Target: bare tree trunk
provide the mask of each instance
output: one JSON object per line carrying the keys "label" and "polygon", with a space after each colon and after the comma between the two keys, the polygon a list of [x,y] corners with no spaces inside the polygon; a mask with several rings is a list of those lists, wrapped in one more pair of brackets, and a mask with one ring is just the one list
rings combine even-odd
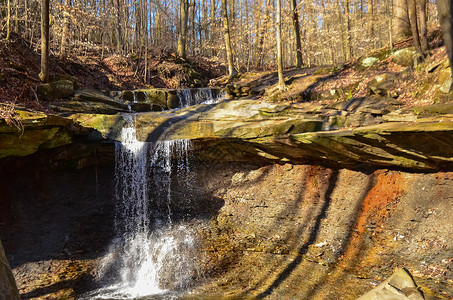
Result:
{"label": "bare tree trunk", "polygon": [[393,49],[393,41],[392,22],[392,13],[390,4],[390,0],[385,0],[385,4],[386,10],[388,27],[389,45],[390,50],[391,49]]}
{"label": "bare tree trunk", "polygon": [[188,0],[180,0],[180,16],[179,33],[178,40],[177,53],[180,57],[185,58],[186,58],[186,51],[187,33],[187,29],[188,7]]}
{"label": "bare tree trunk", "polygon": [[[123,43],[122,34],[122,30],[121,25],[122,27],[121,16],[121,8],[120,1],[118,0],[116,0],[116,4],[115,27],[116,35],[117,51],[121,54],[124,46]],[[113,4],[113,0],[112,0],[112,4]]]}
{"label": "bare tree trunk", "polygon": [[282,44],[282,0],[277,0],[277,52],[277,56],[278,78],[278,85],[280,90],[284,90],[286,88],[283,75],[283,65]]}
{"label": "bare tree trunk", "polygon": [[369,33],[371,38],[374,39],[374,17],[374,1],[372,0],[368,0],[367,3],[367,7],[368,11],[367,16],[368,14],[368,24],[369,28],[368,29],[368,33]]}
{"label": "bare tree trunk", "polygon": [[296,49],[296,66],[297,68],[301,68],[303,64],[302,53],[301,38],[300,33],[299,16],[297,6],[297,0],[291,0],[291,6],[292,14],[293,26],[294,34]]}
{"label": "bare tree trunk", "polygon": [[349,61],[352,57],[352,42],[351,31],[350,12],[350,4],[349,0],[346,0],[345,7],[345,21],[346,41],[346,61]]}
{"label": "bare tree trunk", "polygon": [[228,69],[228,73],[230,78],[236,75],[237,71],[234,66],[233,60],[232,47],[231,49],[230,31],[229,24],[228,11],[227,0],[221,0],[222,8],[224,36],[226,51]]}
{"label": "bare tree trunk", "polygon": [[271,1],[269,0],[266,2],[266,0],[263,0],[263,2],[266,3],[266,8],[264,19],[260,36],[260,40],[258,48],[258,54],[257,52],[258,58],[257,69],[261,69],[263,68],[264,60],[264,42],[266,30],[269,22],[270,9]]}
{"label": "bare tree trunk", "polygon": [[[200,44],[205,43],[207,44],[209,39],[210,33],[208,23],[208,16],[207,7],[208,5],[206,0],[202,0],[204,1],[201,1],[202,12],[201,17],[202,15],[202,20],[200,23],[199,32]],[[201,51],[203,55],[207,52],[203,50],[206,47],[201,47]],[[201,40],[204,38],[204,41]]]}
{"label": "bare tree trunk", "polygon": [[11,24],[11,0],[8,0],[7,3],[7,23],[6,25],[7,29],[7,33],[6,40],[10,40]]}
{"label": "bare tree trunk", "polygon": [[25,19],[24,24],[25,28],[24,32],[24,37],[27,38],[28,32],[29,31],[28,24],[28,0],[25,0],[24,3],[24,11]]}
{"label": "bare tree trunk", "polygon": [[68,33],[69,35],[69,28],[70,24],[69,19],[69,13],[67,9],[69,5],[68,0],[66,0],[65,3],[65,8],[63,12],[63,23],[62,36],[60,49],[60,53],[59,55],[61,59],[62,59],[66,58],[67,54],[67,46],[69,38]]}
{"label": "bare tree trunk", "polygon": [[211,51],[211,55],[214,56],[216,55],[215,47],[216,43],[216,20],[215,16],[216,6],[216,2],[215,0],[211,0],[210,22],[210,33]]}
{"label": "bare tree trunk", "polygon": [[339,0],[335,0],[336,5],[337,9],[336,8],[337,17],[340,29],[340,38],[342,50],[342,54],[343,60],[346,60],[346,36],[345,27],[343,24],[344,22],[343,17],[343,13],[340,5]]}
{"label": "bare tree trunk", "polygon": [[407,0],[393,0],[393,13],[394,11],[393,18],[393,37],[397,40],[408,37],[411,33],[408,11],[408,5]]}
{"label": "bare tree trunk", "polygon": [[423,54],[421,48],[419,35],[417,17],[416,8],[416,4],[415,0],[408,0],[409,15],[412,34],[414,47],[419,54]]}
{"label": "bare tree trunk", "polygon": [[17,33],[19,33],[19,19],[18,15],[19,5],[17,0],[14,0],[15,14],[14,31]]}
{"label": "bare tree trunk", "polygon": [[194,0],[192,0],[192,2],[190,5],[191,9],[190,10],[190,19],[191,37],[191,45],[190,49],[193,55],[196,47],[196,30],[195,26],[196,6],[196,1]]}
{"label": "bare tree trunk", "polygon": [[49,41],[49,0],[42,0],[41,5],[41,71],[39,77],[42,82],[49,82],[49,52],[50,48]]}
{"label": "bare tree trunk", "polygon": [[426,12],[427,6],[426,0],[418,0],[419,9],[420,15],[419,13],[420,29],[420,43],[422,52],[425,53],[428,49],[427,25],[427,16]]}
{"label": "bare tree trunk", "polygon": [[[452,11],[453,7],[450,0],[437,0],[437,6],[439,14],[439,20],[443,34],[444,41],[450,65],[453,66],[453,19],[453,15]],[[452,76],[453,78],[453,71]]]}

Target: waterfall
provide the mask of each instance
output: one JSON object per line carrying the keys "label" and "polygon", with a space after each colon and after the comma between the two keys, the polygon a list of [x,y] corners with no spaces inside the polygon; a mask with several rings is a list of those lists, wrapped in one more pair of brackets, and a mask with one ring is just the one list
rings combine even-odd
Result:
{"label": "waterfall", "polygon": [[[139,299],[151,295],[167,295],[188,287],[193,276],[195,260],[195,238],[188,226],[175,223],[172,216],[172,179],[175,175],[188,176],[190,172],[190,158],[188,153],[192,146],[189,140],[165,141],[150,143],[137,141],[135,131],[133,116],[122,130],[122,142],[116,144],[115,151],[116,164],[115,171],[116,209],[115,228],[117,236],[113,241],[98,270],[98,277],[102,279],[103,287],[88,295],[87,299]],[[173,156],[181,159],[172,159]]]}
{"label": "waterfall", "polygon": [[202,104],[211,104],[215,103],[224,97],[223,93],[216,94],[216,92],[209,88],[202,88],[198,89],[183,89],[178,91],[177,93],[180,103],[180,108],[188,107],[193,105]]}

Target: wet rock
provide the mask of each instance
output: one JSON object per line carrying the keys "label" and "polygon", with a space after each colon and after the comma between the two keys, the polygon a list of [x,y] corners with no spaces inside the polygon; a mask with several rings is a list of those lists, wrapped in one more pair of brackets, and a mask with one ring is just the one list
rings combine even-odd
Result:
{"label": "wet rock", "polygon": [[11,271],[10,266],[6,257],[1,240],[0,243],[0,299],[9,300],[19,300],[20,298],[19,294],[14,277]]}
{"label": "wet rock", "polygon": [[56,99],[65,98],[70,96],[74,94],[74,84],[72,81],[68,80],[61,80],[59,81],[52,82],[45,84],[39,85],[37,89],[38,93],[43,97],[46,99]]}
{"label": "wet rock", "polygon": [[173,109],[179,107],[180,103],[179,98],[177,95],[176,91],[169,91],[167,95],[166,103],[166,107],[170,108],[168,109]]}
{"label": "wet rock", "polygon": [[382,283],[377,287],[369,292],[357,299],[360,300],[421,300],[425,299],[422,294],[419,290],[416,284],[407,270],[403,269],[397,269],[392,276]]}

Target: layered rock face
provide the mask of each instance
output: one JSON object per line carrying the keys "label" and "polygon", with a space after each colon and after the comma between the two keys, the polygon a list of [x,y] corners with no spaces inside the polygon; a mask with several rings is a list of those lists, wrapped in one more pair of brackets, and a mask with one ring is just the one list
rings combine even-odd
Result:
{"label": "layered rock face", "polygon": [[[191,197],[179,185],[172,186],[173,201],[170,205],[178,220],[192,220],[200,241],[201,269],[208,277],[195,278],[198,286],[194,293],[201,295],[303,299],[356,299],[388,278],[397,267],[406,267],[427,299],[453,299],[451,200],[453,193],[453,129],[451,104],[409,110],[401,108],[393,99],[372,98],[356,99],[329,106],[306,104],[283,105],[253,100],[224,101],[216,104],[199,105],[177,110],[137,113],[134,120],[139,141],[190,139],[193,145],[191,170],[193,174]],[[21,112],[23,129],[16,129],[0,124],[0,209],[0,234],[23,296],[69,299],[89,290],[95,280],[94,266],[98,263],[114,235],[113,230],[113,141],[121,139],[121,128],[133,119],[130,114],[116,114],[68,113],[58,116]]]}
{"label": "layered rock face", "polygon": [[[113,227],[114,211],[114,190],[112,186],[114,171],[114,150],[111,144],[85,142],[62,146],[52,149],[43,149],[32,155],[21,157],[11,157],[0,162],[0,235],[11,267],[21,293],[22,298],[29,299],[41,298],[52,299],[74,299],[76,294],[82,294],[93,277],[91,273],[95,265],[95,260],[105,251],[114,235]],[[0,271],[0,299],[2,299],[1,287],[3,282]]]}
{"label": "layered rock face", "polygon": [[225,295],[231,293],[245,297],[267,296],[271,299],[356,299],[382,282],[398,267],[405,267],[410,271],[426,299],[449,299],[453,297],[452,249],[451,200],[453,193],[453,173],[447,172],[426,174],[384,170],[356,171],[345,169],[335,169],[309,165],[271,165],[262,167],[250,166],[237,167],[236,172],[231,167],[220,165],[201,166],[200,174],[207,174],[204,180],[206,189],[225,202],[205,233],[205,250],[210,259],[216,279],[199,289],[200,293]]}
{"label": "layered rock face", "polygon": [[[160,140],[191,139],[195,144],[200,158],[207,159],[222,157],[225,161],[243,161],[292,162],[300,163],[313,162],[353,168],[364,165],[422,170],[438,170],[453,167],[453,123],[450,118],[453,107],[443,105],[437,106],[438,112],[403,110],[390,99],[371,98],[360,101],[356,99],[331,106],[314,106],[310,104],[282,105],[252,100],[226,101],[210,105],[199,105],[180,110],[137,114],[135,120],[138,140],[151,142]],[[120,129],[126,121],[122,115],[97,115],[75,114],[70,117],[79,125],[96,129],[105,138],[120,139]]]}

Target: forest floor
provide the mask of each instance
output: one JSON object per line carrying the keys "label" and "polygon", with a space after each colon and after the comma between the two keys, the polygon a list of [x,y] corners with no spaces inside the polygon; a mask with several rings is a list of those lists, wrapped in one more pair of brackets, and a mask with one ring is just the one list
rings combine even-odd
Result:
{"label": "forest floor", "polygon": [[[423,106],[451,102],[453,99],[452,94],[445,94],[440,91],[440,86],[451,73],[439,26],[429,30],[429,50],[425,59],[413,65],[401,65],[395,62],[394,54],[399,50],[412,48],[412,37],[394,44],[393,50],[387,47],[371,51],[367,56],[360,57],[342,64],[299,69],[289,68],[284,71],[286,90],[282,92],[278,90],[278,75],[276,71],[250,73],[240,74],[232,83],[225,75],[210,83],[218,85],[246,86],[260,95],[260,99],[270,101],[291,103],[306,102],[323,105],[351,99],[360,99],[373,94],[369,85],[377,78],[385,78],[385,87],[380,96],[395,98],[406,107]],[[369,67],[363,67],[363,61],[368,58],[379,58],[378,62]]]}
{"label": "forest floor", "polygon": [[[220,76],[224,73],[224,67],[217,58],[192,57],[186,60],[180,58],[174,53],[167,50],[153,49],[149,51],[147,76],[148,80],[146,85],[143,80],[144,70],[144,58],[132,55],[122,56],[105,51],[91,44],[72,49],[65,59],[58,58],[58,54],[51,51],[50,62],[50,80],[68,79],[77,82],[80,88],[92,88],[100,90],[126,90],[150,87],[163,88],[178,88],[207,86],[210,79]],[[6,118],[8,107],[20,106],[32,110],[51,112],[45,104],[39,101],[36,90],[40,82],[38,75],[40,71],[40,60],[39,45],[33,44],[13,33],[10,41],[6,41],[0,34],[0,118]]]}
{"label": "forest floor", "polygon": [[[150,50],[148,61],[148,84],[143,83],[144,68],[143,57],[118,55],[107,52],[93,45],[83,45],[71,51],[66,59],[60,59],[56,53],[50,57],[50,80],[67,79],[75,81],[79,87],[103,90],[115,90],[136,89],[149,87],[170,88],[203,87],[209,84],[224,86],[228,84],[253,85],[256,98],[282,102],[307,102],[326,103],[364,97],[369,94],[369,82],[378,76],[387,73],[395,76],[389,90],[401,102],[407,107],[446,102],[450,102],[452,97],[439,91],[439,72],[432,72],[439,66],[449,67],[439,28],[434,28],[429,32],[430,48],[427,59],[416,67],[406,67],[398,65],[393,62],[391,54],[397,50],[413,46],[411,37],[394,45],[394,49],[384,48],[370,52],[369,56],[380,57],[379,63],[365,69],[360,67],[362,57],[338,66],[323,66],[298,69],[292,68],[285,69],[285,78],[288,89],[284,92],[276,91],[277,79],[277,72],[273,71],[249,72],[239,75],[232,80],[223,75],[225,71],[225,65],[217,58],[194,57],[184,60],[171,51],[155,49]],[[37,87],[40,83],[38,76],[40,69],[39,45],[32,44],[17,35],[13,35],[10,41],[0,40],[0,118],[11,120],[15,108],[19,107],[43,112],[52,113],[44,101],[40,101],[37,92]]]}

